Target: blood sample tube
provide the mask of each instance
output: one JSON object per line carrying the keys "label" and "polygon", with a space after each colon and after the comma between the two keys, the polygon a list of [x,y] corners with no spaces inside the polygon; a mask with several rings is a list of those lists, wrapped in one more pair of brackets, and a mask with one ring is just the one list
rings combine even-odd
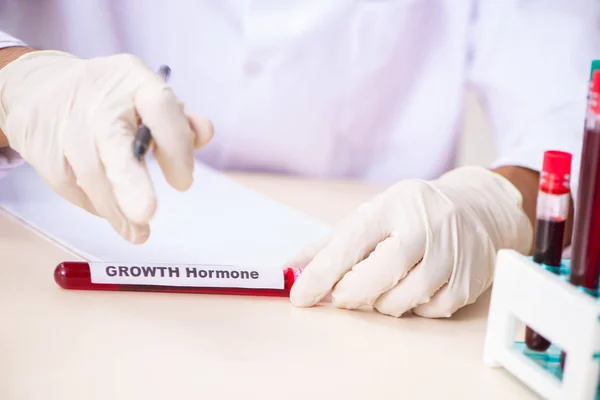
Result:
{"label": "blood sample tube", "polygon": [[571,267],[570,282],[590,293],[595,294],[598,288],[600,253],[600,224],[596,223],[600,217],[600,100],[600,71],[595,71],[592,82],[584,134],[577,204],[575,210],[576,214],[571,261]]}
{"label": "blood sample tube", "polygon": [[[565,226],[568,215],[570,200],[570,179],[572,155],[566,152],[552,150],[544,153],[543,165],[540,177],[536,210],[536,222],[533,257],[534,262],[541,264],[551,271],[557,273],[560,268],[562,256]],[[527,326],[525,338],[526,345],[533,351],[546,351],[552,343]]]}
{"label": "blood sample tube", "polygon": [[272,296],[287,297],[295,281],[302,271],[298,268],[286,267],[280,270],[270,269],[235,268],[227,266],[184,265],[165,265],[161,264],[145,265],[122,265],[113,263],[63,262],[56,267],[54,273],[54,280],[62,289],[77,290],[128,291],[240,295],[257,296]]}
{"label": "blood sample tube", "polygon": [[[600,70],[594,70],[589,92],[581,159],[579,185],[575,214],[573,242],[572,246],[570,282],[574,285],[593,295],[597,295],[600,269],[599,270],[600,254],[600,227],[598,223],[600,216]],[[563,351],[561,359],[561,365],[563,368],[567,356]]]}

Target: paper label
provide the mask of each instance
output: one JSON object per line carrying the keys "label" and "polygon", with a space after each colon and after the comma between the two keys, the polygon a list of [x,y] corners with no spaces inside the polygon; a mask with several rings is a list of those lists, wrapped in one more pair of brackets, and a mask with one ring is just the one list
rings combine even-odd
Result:
{"label": "paper label", "polygon": [[202,265],[143,264],[120,264],[100,262],[90,262],[91,279],[92,283],[111,284],[200,287],[239,288],[274,289],[284,289],[284,275],[281,268],[267,268]]}

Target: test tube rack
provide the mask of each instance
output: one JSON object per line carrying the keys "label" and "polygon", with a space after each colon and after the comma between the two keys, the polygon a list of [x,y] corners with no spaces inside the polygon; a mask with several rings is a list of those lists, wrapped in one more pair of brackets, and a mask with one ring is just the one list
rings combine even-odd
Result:
{"label": "test tube rack", "polygon": [[[564,260],[559,272],[552,272],[513,250],[500,250],[497,255],[494,283],[492,291],[484,351],[484,363],[491,367],[503,367],[544,399],[592,400],[600,398],[599,386],[600,370],[600,301],[594,296],[569,283],[570,260]],[[552,345],[547,352],[530,351],[524,343],[515,340],[517,328],[522,328],[524,333],[524,326],[528,326],[550,341]],[[560,365],[561,351],[565,351],[567,355],[563,371]]]}

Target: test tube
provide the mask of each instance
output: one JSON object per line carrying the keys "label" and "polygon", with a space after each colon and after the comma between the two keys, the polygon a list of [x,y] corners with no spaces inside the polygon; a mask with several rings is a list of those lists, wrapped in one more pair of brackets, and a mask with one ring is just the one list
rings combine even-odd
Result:
{"label": "test tube", "polygon": [[[533,261],[544,266],[551,272],[558,273],[561,265],[565,228],[570,202],[570,179],[572,155],[566,152],[551,150],[544,153],[543,165],[540,177],[536,209],[536,222],[533,257]],[[552,343],[530,328],[526,327],[525,343],[533,351],[546,351]]]}
{"label": "test tube", "polygon": [[595,294],[598,288],[600,253],[600,226],[597,222],[600,217],[600,103],[600,71],[595,71],[592,80],[588,104],[582,150],[578,196],[575,211],[574,233],[571,260],[570,282],[590,293]]}
{"label": "test tube", "polygon": [[[600,226],[598,222],[600,217],[600,70],[594,70],[590,84],[580,167],[579,187],[575,212],[574,231],[571,255],[571,271],[569,280],[572,284],[593,295],[597,295],[600,269],[599,270],[600,254]],[[563,369],[566,359],[566,355],[563,351],[560,364]]]}
{"label": "test tube", "polygon": [[[107,263],[91,263],[80,261],[60,263],[54,270],[54,280],[59,287],[70,290],[127,291],[212,294],[289,297],[290,291],[295,281],[302,271],[298,268],[288,267],[282,268],[280,272],[276,269],[268,269],[270,277],[257,283],[252,283],[242,280],[244,271],[250,277],[258,276],[258,272],[251,271],[247,268],[232,268],[228,266],[207,266],[179,265],[168,266],[161,263],[159,267],[153,266],[122,265]],[[174,278],[168,274],[157,274],[155,270],[150,278],[142,273],[150,268],[162,268],[163,272],[169,270],[178,271],[178,277]],[[187,271],[195,270],[193,276],[184,277]],[[215,272],[215,276],[209,275],[210,271]],[[263,269],[261,273],[268,270]]]}

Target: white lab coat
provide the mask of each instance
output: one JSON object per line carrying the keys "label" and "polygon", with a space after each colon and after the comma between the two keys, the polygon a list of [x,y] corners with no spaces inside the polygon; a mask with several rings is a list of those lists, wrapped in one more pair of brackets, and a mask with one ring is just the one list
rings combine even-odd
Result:
{"label": "white lab coat", "polygon": [[600,57],[600,0],[255,0],[0,0],[0,29],[34,47],[65,50],[85,58],[123,52],[136,53],[154,69],[164,62],[172,67],[171,84],[188,109],[211,117],[216,129],[215,141],[197,155],[215,168],[271,171],[316,176],[391,181],[407,178],[434,178],[453,166],[465,91],[471,85],[481,95],[491,119],[500,156],[494,165],[519,165],[539,169],[544,149],[562,149],[574,153],[573,185],[576,190],[590,60]]}

